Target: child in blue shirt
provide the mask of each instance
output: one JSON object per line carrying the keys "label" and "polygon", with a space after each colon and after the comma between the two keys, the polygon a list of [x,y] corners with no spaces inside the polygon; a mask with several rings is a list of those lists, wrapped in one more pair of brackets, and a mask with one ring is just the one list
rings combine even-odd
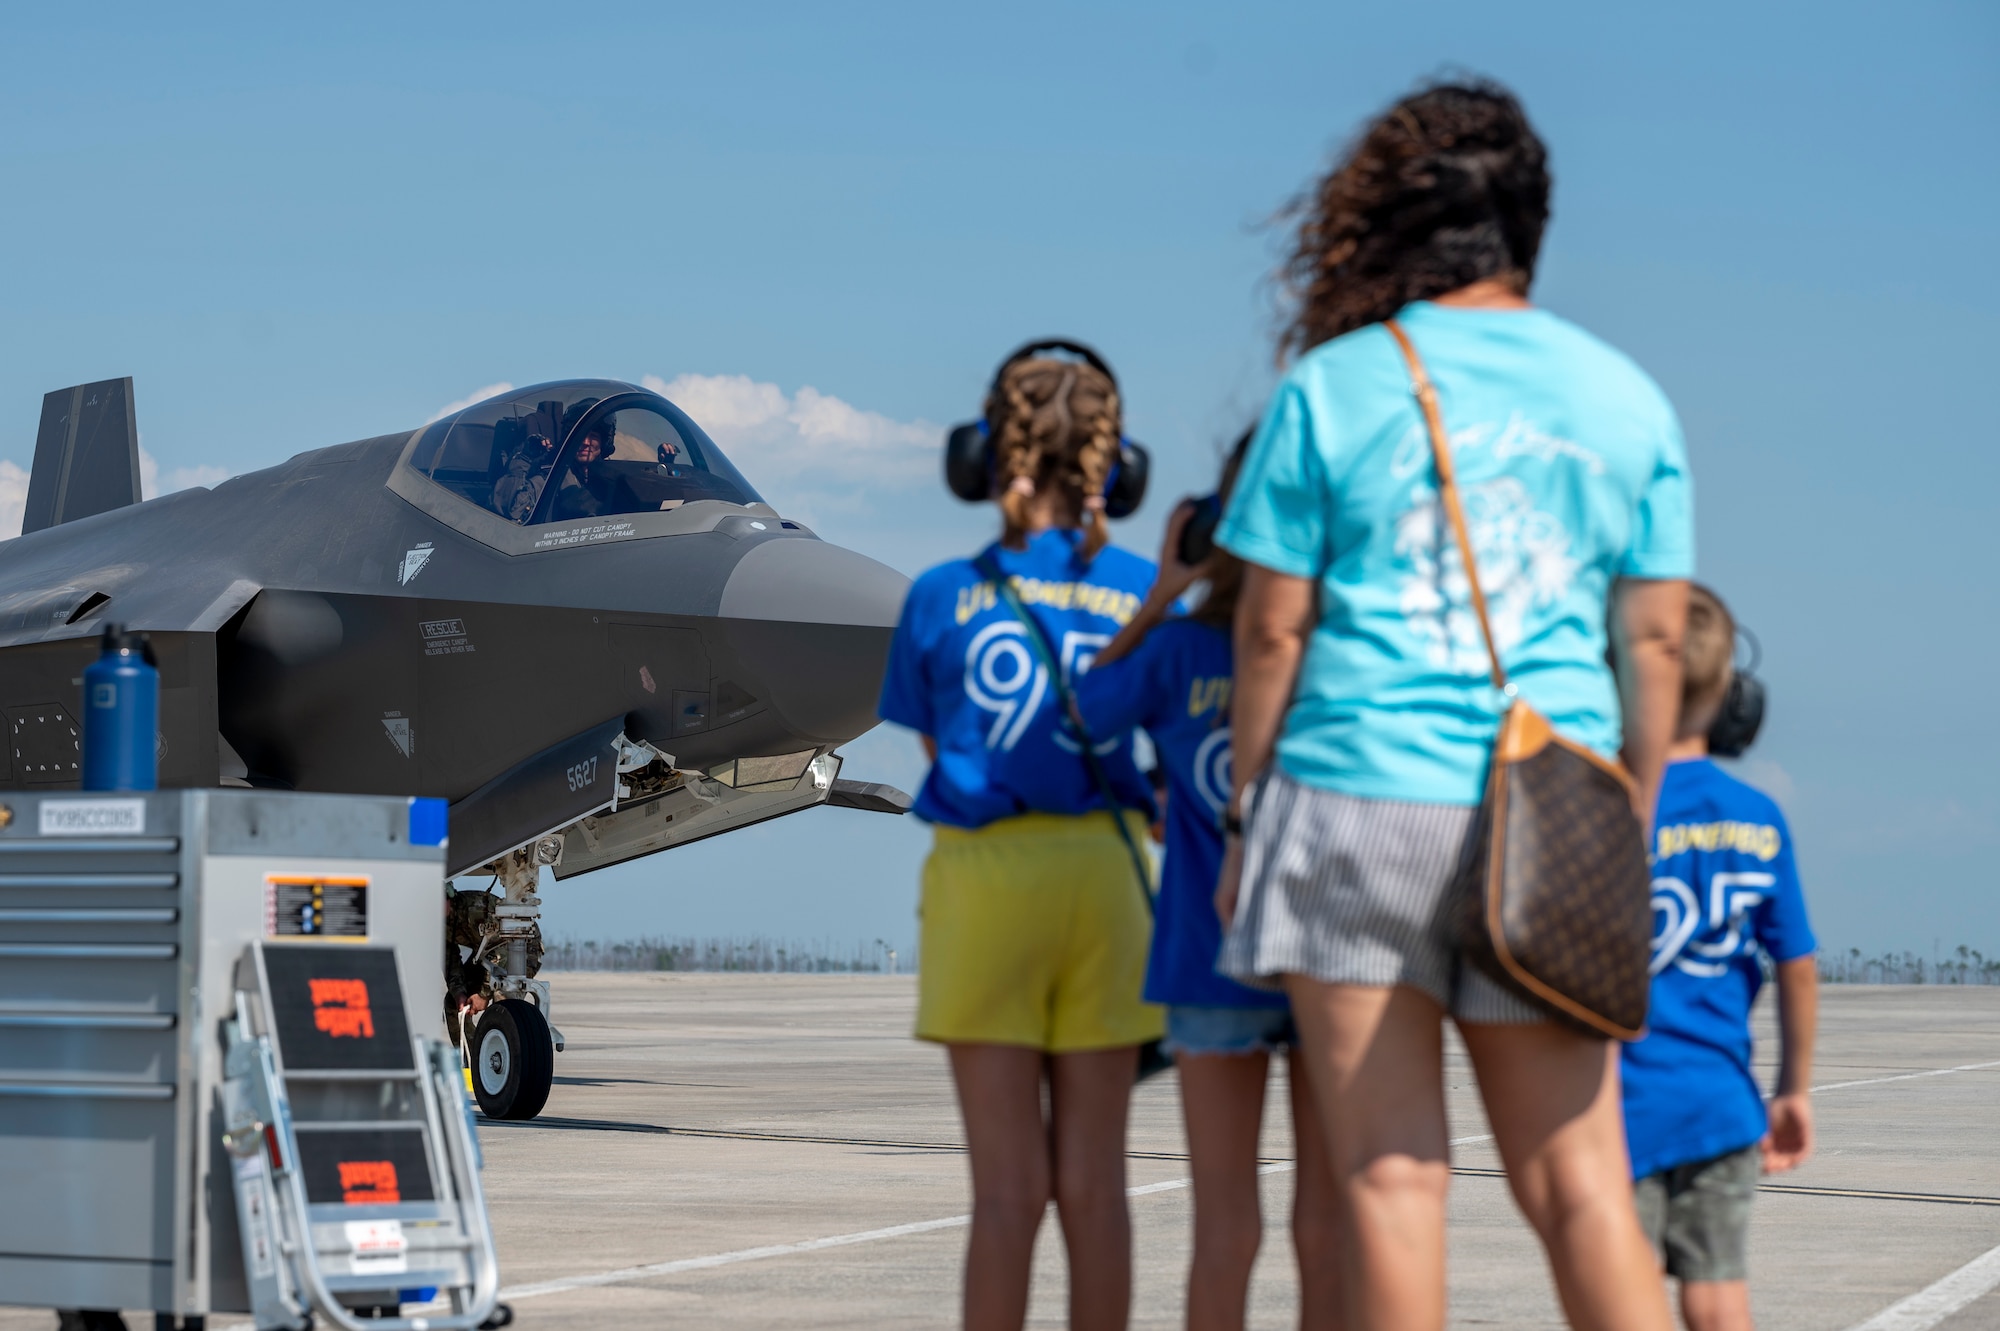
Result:
{"label": "child in blue shirt", "polygon": [[[1641,1220],[1670,1274],[1680,1281],[1683,1318],[1690,1331],[1738,1331],[1751,1326],[1745,1255],[1749,1209],[1759,1175],[1784,1172],[1805,1161],[1814,1144],[1809,1085],[1817,1006],[1816,943],[1809,924],[1784,816],[1771,798],[1710,762],[1707,737],[1731,687],[1734,623],[1719,598],[1697,584],[1691,590],[1684,650],[1685,671],[1681,715],[1656,812],[1652,891],[1656,929],[1649,1034],[1622,1052],[1624,1110]],[[1781,1048],[1777,1091],[1766,1107],[1752,1070],[1749,1015],[1763,980],[1762,957],[1776,964]]]}
{"label": "child in blue shirt", "polygon": [[[1223,930],[1213,900],[1224,851],[1219,819],[1232,790],[1229,708],[1233,677],[1232,622],[1243,570],[1239,560],[1217,548],[1191,565],[1181,560],[1182,535],[1198,506],[1185,503],[1169,522],[1156,579],[1145,601],[1076,685],[1077,703],[1093,740],[1124,745],[1134,726],[1147,731],[1166,779],[1164,856],[1144,998],[1167,1006],[1167,1041],[1178,1071],[1195,1193],[1195,1237],[1189,1281],[1187,1324],[1191,1327],[1242,1326],[1251,1270],[1261,1237],[1257,1158],[1270,1054],[1296,1042],[1287,998],[1280,992],[1253,989],[1215,971]],[[1299,1160],[1292,1232],[1301,1274],[1301,1328],[1338,1325],[1333,1186],[1302,1064],[1288,1063]],[[1246,433],[1225,465],[1219,497],[1224,503],[1249,439]],[[1206,590],[1192,612],[1177,613],[1182,596],[1198,580]],[[1025,766],[1017,752],[1002,768],[1009,780]],[[1056,732],[1064,720],[1051,714],[1042,724]]]}
{"label": "child in blue shirt", "polygon": [[[1025,1315],[1036,1232],[1053,1198],[1066,1236],[1074,1324],[1124,1325],[1130,1296],[1131,1246],[1125,1191],[1125,1124],[1141,1046],[1162,1034],[1162,1014],[1140,997],[1150,933],[1146,891],[1123,837],[1144,838],[1153,803],[1126,736],[1098,751],[1120,809],[1107,809],[1073,740],[1038,722],[1058,705],[1052,670],[998,586],[1003,578],[1049,639],[1054,668],[1075,679],[1136,611],[1155,570],[1147,560],[1107,545],[1105,499],[1122,450],[1119,393],[1100,359],[1058,360],[1033,343],[1001,367],[984,406],[991,496],[1003,515],[1003,535],[972,559],[953,560],[925,572],[910,589],[891,647],[879,715],[918,731],[934,763],[913,810],[935,828],[921,886],[917,1037],[945,1044],[965,1126],[974,1200],[963,1296],[968,1325],[1020,1325]],[[998,769],[1008,754],[1022,759],[1009,780]]]}

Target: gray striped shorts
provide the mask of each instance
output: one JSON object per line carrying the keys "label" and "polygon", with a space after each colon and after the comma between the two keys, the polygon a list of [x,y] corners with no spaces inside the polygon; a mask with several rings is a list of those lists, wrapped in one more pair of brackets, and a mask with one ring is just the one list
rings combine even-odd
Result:
{"label": "gray striped shorts", "polygon": [[1326,983],[1377,986],[1409,985],[1425,992],[1462,1023],[1529,1024],[1547,1020],[1540,1010],[1479,973],[1458,955],[1448,914],[1450,887],[1469,851],[1478,813],[1476,807],[1360,798],[1303,784],[1276,770],[1259,781],[1246,820],[1243,878],[1236,913],[1217,962],[1218,971],[1244,982],[1271,988],[1276,977],[1295,973]]}

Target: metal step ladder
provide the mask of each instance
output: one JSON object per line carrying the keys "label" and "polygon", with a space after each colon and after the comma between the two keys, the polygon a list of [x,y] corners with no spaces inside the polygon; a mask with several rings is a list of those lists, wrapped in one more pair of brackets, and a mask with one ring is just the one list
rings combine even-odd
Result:
{"label": "metal step ladder", "polygon": [[[223,1140],[233,1172],[238,1224],[255,1325],[261,1331],[304,1331],[317,1316],[347,1331],[459,1331],[507,1325],[512,1313],[497,1302],[498,1269],[479,1176],[482,1162],[456,1050],[410,1032],[393,948],[352,945],[257,943],[247,948],[236,969],[234,1015],[227,1025]],[[402,1305],[431,1303],[443,1293],[450,1310],[402,1316]]]}

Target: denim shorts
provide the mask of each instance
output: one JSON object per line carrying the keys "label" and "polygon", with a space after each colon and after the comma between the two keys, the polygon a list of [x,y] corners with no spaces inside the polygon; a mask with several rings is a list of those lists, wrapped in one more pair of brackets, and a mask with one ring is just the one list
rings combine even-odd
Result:
{"label": "denim shorts", "polygon": [[1756,1144],[1712,1159],[1679,1166],[1639,1179],[1635,1185],[1635,1199],[1641,1223],[1655,1249],[1662,1254],[1666,1273],[1684,1282],[1740,1281],[1747,1278],[1747,1231],[1752,1202],[1761,1174],[1761,1150]]}
{"label": "denim shorts", "polygon": [[1165,1049],[1176,1056],[1239,1055],[1266,1052],[1295,1045],[1297,1037],[1289,1007],[1237,1007],[1178,1005],[1168,1007]]}

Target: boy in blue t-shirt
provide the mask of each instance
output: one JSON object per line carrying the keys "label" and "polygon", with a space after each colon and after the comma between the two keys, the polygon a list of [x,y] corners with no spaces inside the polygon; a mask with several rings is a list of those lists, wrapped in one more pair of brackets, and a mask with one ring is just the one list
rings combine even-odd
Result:
{"label": "boy in blue t-shirt", "polygon": [[[1751,1326],[1746,1250],[1749,1209],[1759,1175],[1786,1172],[1806,1160],[1814,1144],[1809,1088],[1817,1005],[1816,942],[1810,928],[1784,817],[1773,799],[1710,762],[1708,737],[1731,686],[1734,624],[1718,597],[1696,584],[1690,595],[1681,716],[1656,812],[1652,896],[1655,919],[1649,1034],[1622,1050],[1624,1112],[1641,1219],[1669,1274],[1680,1281],[1683,1318],[1690,1331],[1738,1331]],[[1776,965],[1781,1048],[1777,1089],[1767,1109],[1752,1071],[1749,1015],[1763,980],[1762,956]]]}

